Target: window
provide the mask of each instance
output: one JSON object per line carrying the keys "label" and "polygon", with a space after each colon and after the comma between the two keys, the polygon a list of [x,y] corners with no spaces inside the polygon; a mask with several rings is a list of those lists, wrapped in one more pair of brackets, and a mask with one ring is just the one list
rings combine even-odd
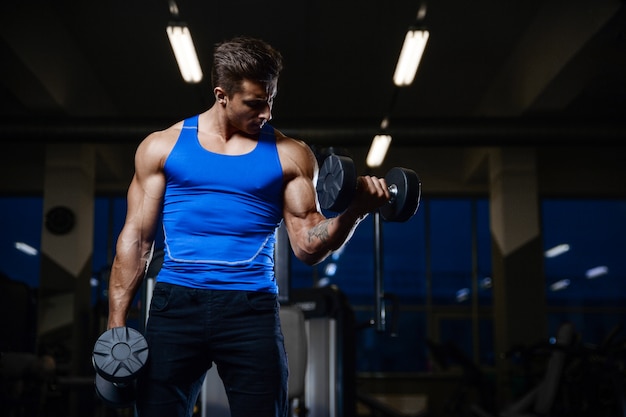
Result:
{"label": "window", "polygon": [[617,200],[544,199],[541,205],[543,242],[546,253],[544,264],[546,283],[546,296],[549,314],[550,333],[554,335],[560,323],[564,321],[572,321],[586,343],[601,343],[608,334],[617,326],[625,322],[626,316],[624,301],[626,294],[626,264],[623,260],[626,253],[626,200]]}
{"label": "window", "polygon": [[42,198],[37,197],[2,197],[0,201],[0,255],[0,273],[13,280],[23,282],[32,288],[38,288],[39,284],[41,255],[40,251],[42,230],[43,206]]}

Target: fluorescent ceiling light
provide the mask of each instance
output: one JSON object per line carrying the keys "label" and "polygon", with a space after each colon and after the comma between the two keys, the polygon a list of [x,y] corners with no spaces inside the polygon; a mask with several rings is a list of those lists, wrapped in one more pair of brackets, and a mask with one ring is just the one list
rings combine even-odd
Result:
{"label": "fluorescent ceiling light", "polygon": [[428,30],[414,29],[409,29],[406,35],[393,77],[393,81],[396,86],[409,86],[413,81],[427,43],[429,36]]}
{"label": "fluorescent ceiling light", "polygon": [[458,290],[456,293],[456,300],[457,302],[461,302],[465,301],[469,298],[470,292],[471,291],[467,288],[465,288]]}
{"label": "fluorescent ceiling light", "polygon": [[23,242],[15,242],[15,248],[20,251],[28,255],[33,256],[37,255],[38,254],[38,250],[31,246]]}
{"label": "fluorescent ceiling light", "polygon": [[383,162],[392,139],[390,135],[376,135],[373,140],[366,159],[366,163],[368,167],[372,168],[379,167]]}
{"label": "fluorescent ceiling light", "polygon": [[491,277],[485,277],[479,281],[479,287],[482,289],[488,289],[492,288],[492,281]]}
{"label": "fluorescent ceiling light", "polygon": [[337,270],[337,264],[333,262],[329,262],[324,269],[325,271],[325,275],[329,277],[331,277],[335,275]]}
{"label": "fluorescent ceiling light", "polygon": [[553,291],[558,291],[563,290],[569,287],[570,283],[570,279],[562,279],[550,285],[550,289]]}
{"label": "fluorescent ceiling light", "polygon": [[562,244],[555,246],[552,248],[547,250],[544,254],[546,258],[553,258],[562,254],[569,251],[571,247],[567,244]]}
{"label": "fluorescent ceiling light", "polygon": [[203,75],[196,52],[190,32],[187,26],[181,23],[171,24],[167,27],[168,37],[178,64],[179,69],[184,80],[189,83],[197,83],[202,80]]}
{"label": "fluorescent ceiling light", "polygon": [[600,276],[608,274],[608,270],[609,271],[607,266],[596,266],[598,267],[591,268],[586,271],[585,275],[587,279],[594,279],[600,277]]}
{"label": "fluorescent ceiling light", "polygon": [[316,287],[325,287],[330,285],[331,281],[329,277],[323,277],[318,280],[316,284]]}

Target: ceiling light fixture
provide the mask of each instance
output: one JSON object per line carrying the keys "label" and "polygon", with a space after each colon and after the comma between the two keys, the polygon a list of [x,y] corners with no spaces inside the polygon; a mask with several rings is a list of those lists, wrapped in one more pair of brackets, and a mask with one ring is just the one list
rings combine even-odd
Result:
{"label": "ceiling light fixture", "polygon": [[38,254],[38,250],[35,248],[23,242],[15,242],[14,245],[16,249],[26,254],[31,256],[35,256]]}
{"label": "ceiling light fixture", "polygon": [[465,301],[469,298],[470,292],[471,291],[467,288],[462,288],[456,292],[456,301],[460,303]]}
{"label": "ceiling light fixture", "polygon": [[568,244],[559,244],[549,249],[544,252],[544,256],[547,258],[553,258],[565,253],[569,251],[570,249],[570,245]]}
{"label": "ceiling light fixture", "polygon": [[[391,135],[387,134],[379,134],[374,137],[367,156],[366,159],[366,163],[369,168],[375,168],[381,166],[385,158],[392,139]],[[381,129],[383,130],[387,128],[388,124],[388,118],[385,118],[381,124]]]}
{"label": "ceiling light fixture", "polygon": [[366,163],[368,167],[372,168],[379,167],[383,162],[391,142],[392,138],[390,135],[384,134],[380,134],[375,136],[373,140],[369,151],[367,156]]}
{"label": "ceiling light fixture", "polygon": [[186,24],[178,22],[179,23],[170,23],[167,28],[167,34],[175,56],[179,69],[184,80],[188,83],[197,83],[202,80],[203,75],[189,29]]}
{"label": "ceiling light fixture", "polygon": [[567,289],[570,285],[570,283],[571,283],[569,279],[562,279],[560,280],[555,282],[550,285],[550,290],[554,292],[563,290]]}
{"label": "ceiling light fixture", "polygon": [[609,270],[607,266],[597,266],[587,270],[585,273],[586,278],[589,279],[594,279],[604,275],[608,274]]}
{"label": "ceiling light fixture", "polygon": [[414,80],[416,72],[420,63],[422,57],[429,37],[429,31],[423,27],[422,22],[425,15],[425,5],[421,5],[415,23],[410,27],[406,34],[402,49],[400,53],[393,77],[394,84],[399,87],[411,85]]}

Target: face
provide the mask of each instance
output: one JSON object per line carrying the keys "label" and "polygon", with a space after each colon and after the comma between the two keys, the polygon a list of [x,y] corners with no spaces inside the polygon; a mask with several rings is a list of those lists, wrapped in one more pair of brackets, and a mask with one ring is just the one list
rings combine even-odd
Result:
{"label": "face", "polygon": [[235,93],[228,97],[228,103],[226,106],[226,113],[230,123],[242,132],[252,135],[258,134],[265,123],[271,119],[271,113],[273,102],[277,92],[277,80],[265,83],[261,83],[248,80],[244,80],[241,85],[241,91]]}

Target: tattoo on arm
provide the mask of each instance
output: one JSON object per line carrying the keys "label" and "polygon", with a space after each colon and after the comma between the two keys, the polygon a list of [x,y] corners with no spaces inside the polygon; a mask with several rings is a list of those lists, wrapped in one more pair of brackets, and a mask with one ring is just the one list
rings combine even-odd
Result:
{"label": "tattoo on arm", "polygon": [[332,220],[333,219],[328,219],[321,222],[309,230],[308,233],[309,242],[316,238],[323,242],[327,242],[329,237],[328,227]]}

